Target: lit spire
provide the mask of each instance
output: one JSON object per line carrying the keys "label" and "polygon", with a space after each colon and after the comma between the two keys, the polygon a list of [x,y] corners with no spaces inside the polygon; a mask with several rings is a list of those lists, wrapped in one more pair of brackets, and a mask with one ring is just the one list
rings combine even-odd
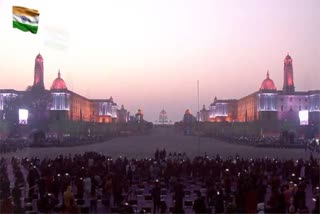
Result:
{"label": "lit spire", "polygon": [[269,70],[267,70],[267,79],[269,79]]}
{"label": "lit spire", "polygon": [[61,75],[60,70],[59,68],[58,74],[58,78],[61,78]]}

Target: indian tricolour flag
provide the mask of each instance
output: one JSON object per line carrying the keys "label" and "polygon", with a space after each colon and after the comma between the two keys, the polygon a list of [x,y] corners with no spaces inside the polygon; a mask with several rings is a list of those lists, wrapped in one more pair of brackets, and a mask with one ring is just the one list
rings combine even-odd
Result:
{"label": "indian tricolour flag", "polygon": [[13,28],[16,28],[21,30],[25,32],[29,32],[28,31],[34,34],[36,34],[38,30],[39,17],[39,13],[38,10],[30,9],[25,7],[17,6],[13,6]]}

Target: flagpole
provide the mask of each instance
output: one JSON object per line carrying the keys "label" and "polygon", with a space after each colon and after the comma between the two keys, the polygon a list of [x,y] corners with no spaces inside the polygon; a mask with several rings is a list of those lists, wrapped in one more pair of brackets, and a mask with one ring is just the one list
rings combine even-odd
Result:
{"label": "flagpole", "polygon": [[198,134],[197,132],[198,138],[197,136],[198,142],[198,156],[200,156],[200,131],[199,126],[200,118],[199,103],[199,80],[197,80],[197,105],[198,109],[197,122],[197,130]]}

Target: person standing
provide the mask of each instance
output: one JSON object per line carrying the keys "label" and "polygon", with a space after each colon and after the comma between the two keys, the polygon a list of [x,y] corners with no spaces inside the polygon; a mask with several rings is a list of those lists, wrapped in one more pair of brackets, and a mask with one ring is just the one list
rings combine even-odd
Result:
{"label": "person standing", "polygon": [[178,213],[183,213],[183,206],[184,190],[183,186],[178,180],[178,184],[177,182],[174,193],[175,205],[175,211]]}
{"label": "person standing", "polygon": [[70,210],[69,209],[71,206],[71,201],[74,201],[74,196],[72,192],[72,187],[70,186],[68,186],[66,191],[64,192],[63,199],[64,205],[66,210]]}
{"label": "person standing", "polygon": [[201,195],[200,191],[198,192],[197,193],[197,198],[194,202],[193,206],[193,210],[194,210],[196,214],[206,213],[206,207],[204,199]]}
{"label": "person standing", "polygon": [[14,205],[17,209],[20,209],[21,207],[21,191],[19,187],[17,182],[16,181],[14,188],[12,189],[12,193]]}
{"label": "person standing", "polygon": [[92,183],[91,178],[89,176],[85,176],[87,177],[83,180],[84,188],[85,196],[88,197],[89,197],[91,193]]}
{"label": "person standing", "polygon": [[155,185],[152,190],[153,206],[153,212],[156,213],[158,209],[160,206],[161,199],[160,201],[161,190],[158,180],[155,183]]}
{"label": "person standing", "polygon": [[97,194],[95,188],[93,188],[91,192],[91,196],[90,199],[91,197],[90,204],[90,212],[93,213],[97,213]]}

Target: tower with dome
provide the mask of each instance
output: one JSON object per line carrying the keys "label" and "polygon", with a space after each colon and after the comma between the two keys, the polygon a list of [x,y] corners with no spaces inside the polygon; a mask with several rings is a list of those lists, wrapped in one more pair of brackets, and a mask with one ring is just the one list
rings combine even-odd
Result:
{"label": "tower with dome", "polygon": [[170,124],[169,123],[168,116],[166,111],[165,111],[163,108],[159,114],[159,124],[164,125]]}
{"label": "tower with dome", "polygon": [[293,70],[293,58],[288,54],[284,57],[283,77],[284,77],[282,90],[278,90],[274,82],[270,77],[270,72],[267,70],[266,77],[262,82],[258,90],[250,94],[239,99],[217,99],[216,97],[209,107],[209,117],[206,121],[218,122],[222,121],[237,122],[264,121],[272,121],[289,122],[295,124],[299,124],[299,113],[303,112],[307,112],[309,120],[309,123],[313,123],[320,124],[320,90],[298,91],[295,90]]}
{"label": "tower with dome", "polygon": [[[44,78],[44,57],[39,53],[35,59],[33,85],[28,87],[27,91],[20,91],[12,89],[0,89],[0,116],[4,122],[9,122],[6,116],[6,109],[9,104],[14,103],[13,101],[19,99],[26,101],[28,99],[20,99],[28,96],[28,92],[36,89],[37,93],[42,91],[44,94],[49,94],[48,107],[48,112],[44,112],[42,113],[49,116],[49,122],[52,124],[58,124],[57,127],[62,126],[68,122],[76,123],[77,122],[110,123],[114,123],[118,122],[118,113],[119,109],[117,103],[113,100],[112,95],[110,98],[96,99],[88,98],[68,89],[66,82],[62,77],[63,72],[59,69],[57,73],[57,77],[52,82],[50,89],[45,89]],[[27,103],[20,103],[19,106],[15,106],[17,115],[19,108],[25,108]],[[39,102],[35,100],[33,104],[35,105]],[[121,110],[126,111],[123,107]],[[122,122],[127,120],[123,119]],[[1,129],[0,134],[1,136]]]}

